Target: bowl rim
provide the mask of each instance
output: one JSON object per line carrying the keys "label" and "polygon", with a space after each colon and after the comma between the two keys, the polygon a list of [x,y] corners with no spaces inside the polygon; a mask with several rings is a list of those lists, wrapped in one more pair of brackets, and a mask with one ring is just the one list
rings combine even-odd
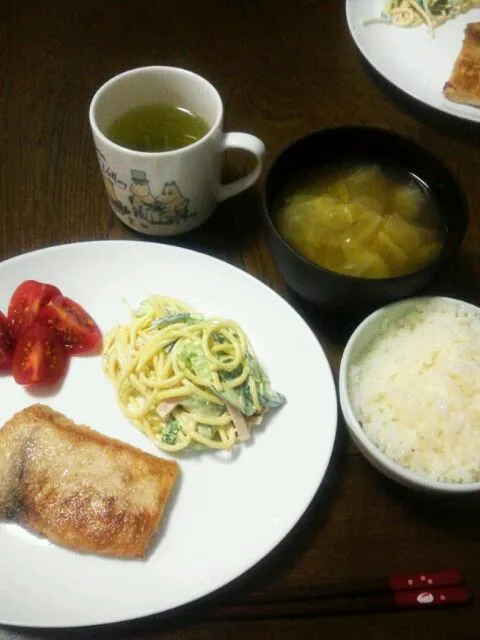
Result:
{"label": "bowl rim", "polygon": [[[444,162],[419,142],[412,138],[382,127],[364,125],[346,124],[318,129],[304,135],[290,142],[281,149],[274,159],[266,174],[262,196],[262,207],[263,215],[271,232],[281,244],[294,254],[296,258],[309,268],[324,274],[355,283],[388,282],[393,283],[407,281],[411,278],[429,271],[433,268],[439,268],[460,246],[464,238],[468,225],[469,212],[467,199],[463,188],[458,178]],[[346,274],[331,270],[312,261],[301,253],[283,237],[274,223],[271,210],[267,205],[267,190],[273,174],[281,160],[289,154],[296,147],[301,145],[314,138],[337,133],[344,133],[348,131],[370,135],[381,135],[391,139],[395,139],[412,146],[412,151],[417,150],[427,156],[449,175],[459,203],[457,215],[461,215],[462,231],[458,241],[455,245],[445,243],[436,259],[421,268],[406,274],[384,278],[371,278]],[[424,182],[419,175],[420,180]]]}
{"label": "bowl rim", "polygon": [[352,361],[352,351],[367,328],[380,318],[388,319],[392,317],[397,317],[396,312],[403,307],[407,310],[417,304],[432,301],[446,301],[474,311],[480,315],[480,307],[463,299],[439,295],[421,295],[407,298],[383,306],[367,316],[356,328],[351,335],[343,352],[339,372],[339,397],[341,409],[349,432],[354,441],[358,440],[361,445],[359,449],[366,459],[375,466],[364,453],[363,448],[367,451],[369,455],[379,463],[378,469],[385,475],[404,485],[434,492],[440,492],[446,494],[465,494],[480,491],[480,481],[459,483],[432,480],[404,467],[381,451],[369,438],[357,419],[351,403],[348,388],[348,374]]}

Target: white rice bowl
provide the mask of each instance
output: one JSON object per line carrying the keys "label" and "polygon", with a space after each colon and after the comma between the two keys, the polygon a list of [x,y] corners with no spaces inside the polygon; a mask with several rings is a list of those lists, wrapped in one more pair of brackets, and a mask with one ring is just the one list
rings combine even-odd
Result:
{"label": "white rice bowl", "polygon": [[373,313],[362,322],[352,335],[344,351],[340,368],[339,386],[342,411],[352,438],[367,459],[386,475],[408,486],[451,493],[480,491],[480,308],[462,301],[443,297],[420,297],[394,303]]}

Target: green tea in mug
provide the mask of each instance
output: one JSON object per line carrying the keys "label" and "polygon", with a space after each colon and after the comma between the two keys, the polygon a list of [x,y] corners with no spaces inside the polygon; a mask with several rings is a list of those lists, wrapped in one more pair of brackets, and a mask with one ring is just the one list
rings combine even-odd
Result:
{"label": "green tea in mug", "polygon": [[208,131],[209,127],[203,119],[185,108],[163,103],[156,103],[132,108],[114,120],[106,134],[109,139],[119,145],[136,151],[151,152],[161,152],[173,150],[185,147],[202,138]]}

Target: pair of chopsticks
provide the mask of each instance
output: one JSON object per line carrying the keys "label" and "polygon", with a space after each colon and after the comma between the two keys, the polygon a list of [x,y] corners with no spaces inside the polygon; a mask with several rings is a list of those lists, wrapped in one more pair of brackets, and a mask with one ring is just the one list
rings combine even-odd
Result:
{"label": "pair of chopsticks", "polygon": [[313,588],[277,591],[269,594],[251,594],[235,604],[223,604],[216,607],[209,614],[210,619],[302,617],[354,613],[367,613],[413,609],[426,609],[468,605],[472,599],[471,593],[464,585],[464,577],[457,570],[418,573],[328,584]]}

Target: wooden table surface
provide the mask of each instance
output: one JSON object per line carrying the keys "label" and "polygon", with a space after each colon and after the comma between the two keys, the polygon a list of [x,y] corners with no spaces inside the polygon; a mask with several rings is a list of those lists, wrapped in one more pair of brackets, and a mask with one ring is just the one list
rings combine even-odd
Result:
{"label": "wooden table surface", "polygon": [[[92,94],[107,78],[129,68],[153,64],[177,65],[201,73],[217,86],[225,101],[225,130],[250,131],[261,138],[267,146],[266,169],[284,145],[311,130],[351,123],[385,127],[414,138],[448,164],[463,184],[470,206],[470,225],[457,261],[437,277],[428,291],[462,296],[480,303],[478,280],[480,276],[480,191],[479,126],[444,115],[414,102],[386,83],[365,63],[350,37],[345,18],[344,0],[177,0],[171,3],[140,0],[84,0],[70,3],[58,0],[6,0],[0,7],[0,85],[1,105],[0,260],[42,247],[77,241],[105,239],[144,239],[121,224],[107,204],[88,125],[87,110]],[[88,630],[41,630],[0,627],[0,639],[67,638],[114,638],[190,640],[246,638],[319,640],[355,637],[388,640],[480,638],[480,555],[478,548],[480,514],[478,500],[436,500],[396,487],[374,471],[347,439],[342,421],[327,481],[305,517],[278,549],[234,584],[202,605],[168,615]],[[321,617],[209,621],[209,610],[221,599],[233,602],[254,590],[268,595],[278,588],[311,588],[323,581],[452,567],[464,572],[477,599],[468,609]],[[209,253],[243,268],[292,300],[270,258],[259,212],[264,176],[255,188],[221,205],[211,219],[198,230],[167,242]],[[343,347],[353,326],[350,321],[332,323],[326,315],[302,305],[298,308],[316,332],[336,374]],[[243,155],[227,155],[225,177],[237,176],[246,165]]]}

